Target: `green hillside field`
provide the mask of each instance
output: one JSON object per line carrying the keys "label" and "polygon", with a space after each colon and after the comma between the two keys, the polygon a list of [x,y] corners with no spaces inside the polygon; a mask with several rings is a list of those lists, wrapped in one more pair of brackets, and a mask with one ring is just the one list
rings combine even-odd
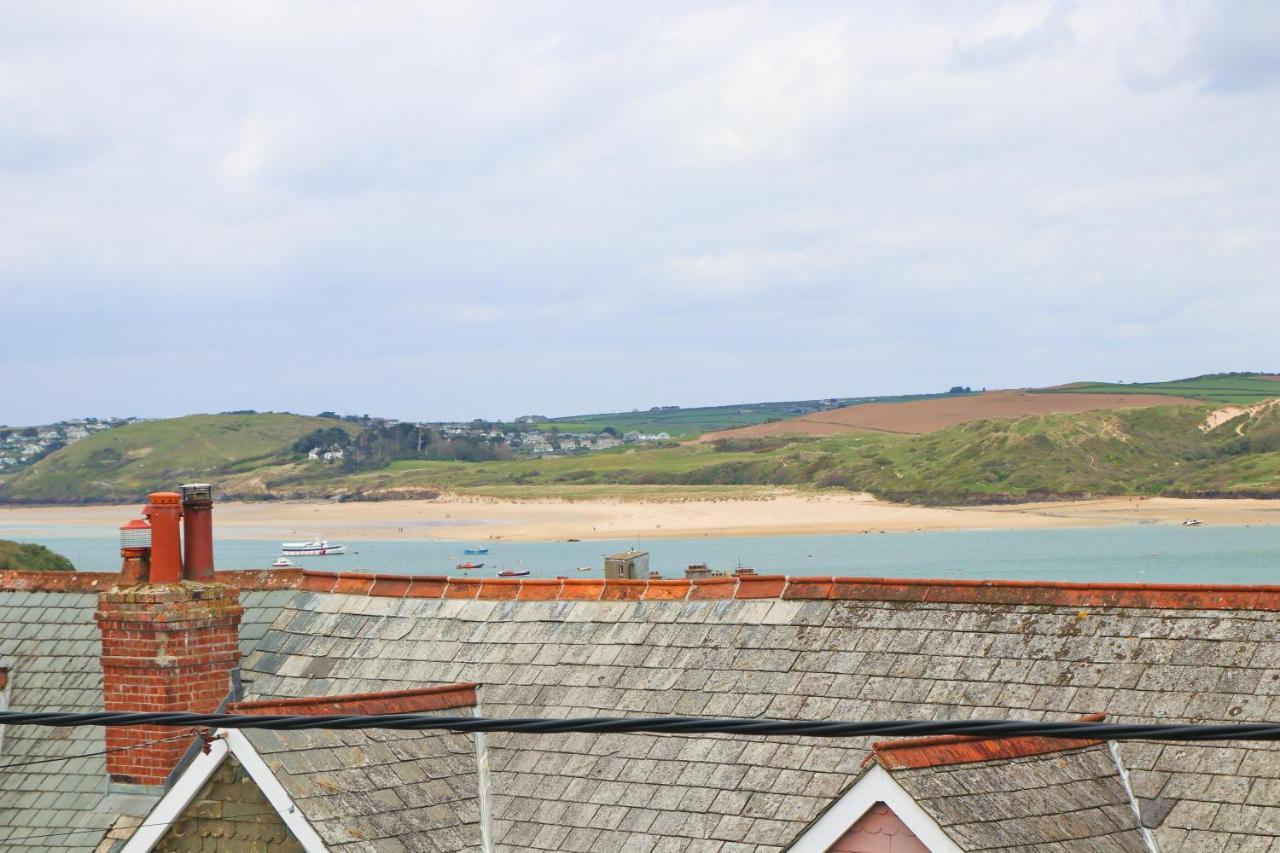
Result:
{"label": "green hillside field", "polygon": [[[490,461],[434,461],[478,457],[413,455],[377,456],[379,433],[344,421],[285,414],[204,415],[134,424],[102,432],[55,452],[0,485],[0,503],[101,503],[140,500],[147,492],[194,480],[210,480],[224,498],[257,499],[315,498],[365,500],[433,496],[445,491],[514,497],[711,496],[778,487],[868,492],[887,499],[926,504],[1000,502],[1110,495],[1280,496],[1280,404],[1257,406],[1209,429],[1206,419],[1220,404],[1201,404],[973,421],[921,435],[852,433],[833,436],[726,439],[710,443],[655,446],[625,446],[603,452],[548,459],[488,457]],[[1161,383],[1182,395],[1225,395],[1230,403],[1254,402],[1264,390],[1280,391],[1280,382],[1259,376],[1228,375]],[[344,429],[363,450],[339,465],[309,462],[292,445],[316,430]],[[1152,386],[1120,385],[1106,390],[1150,392]],[[1081,383],[1069,390],[1097,390],[1105,386]]]}
{"label": "green hillside field", "polygon": [[[647,449],[625,449],[568,458],[470,463],[403,460],[376,471],[319,476],[292,465],[254,472],[252,481],[277,497],[387,498],[445,490],[512,497],[595,497],[646,490],[674,497],[686,491],[731,493],[738,487],[778,486],[865,491],[887,499],[926,504],[986,503],[1114,495],[1232,496],[1280,497],[1280,406],[1237,418],[1207,432],[1202,428],[1214,405],[1199,407],[1164,407],[976,421],[922,435],[850,434],[825,438],[756,439]],[[221,484],[228,493],[254,495],[233,478]]]}
{"label": "green hillside field", "polygon": [[1039,389],[1032,393],[1101,393],[1124,394],[1153,394],[1185,397],[1217,402],[1246,404],[1280,396],[1280,376],[1261,374],[1211,374],[1198,377],[1162,382],[1124,384],[1099,382],[1082,382],[1053,388]]}
{"label": "green hillside field", "polygon": [[341,421],[288,414],[199,415],[163,420],[139,422],[95,434],[53,453],[0,485],[0,502],[74,504],[138,500],[156,489],[171,489],[183,482],[205,480],[214,482],[276,463],[291,444],[316,430],[336,426],[354,434],[359,428]]}
{"label": "green hillside field", "polygon": [[[807,400],[742,404],[710,407],[670,408],[642,411],[579,415],[552,419],[534,426],[545,431],[555,428],[563,432],[599,432],[609,426],[621,434],[630,431],[650,433],[667,432],[674,439],[691,439],[703,433],[769,422],[799,416],[805,412],[822,410],[824,401]],[[875,397],[831,398],[837,407],[886,402],[897,403],[951,396],[947,393]]]}

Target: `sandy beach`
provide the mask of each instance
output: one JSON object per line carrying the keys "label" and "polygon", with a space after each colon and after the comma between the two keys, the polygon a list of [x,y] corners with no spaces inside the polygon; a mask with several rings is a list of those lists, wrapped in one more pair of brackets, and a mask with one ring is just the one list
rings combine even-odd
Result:
{"label": "sandy beach", "polygon": [[[681,537],[901,532],[911,531],[1091,527],[1146,523],[1176,524],[1195,517],[1210,525],[1280,525],[1280,501],[1248,500],[1188,500],[1157,498],[1111,498],[1085,501],[951,508],[902,506],[855,494],[815,495],[777,490],[744,498],[669,500],[640,499],[518,500],[451,495],[434,501],[219,503],[214,514],[219,536],[232,538],[433,539],[452,541],[512,540],[535,541],[613,539],[640,536]],[[53,527],[89,533],[117,527],[139,513],[137,504],[124,506],[0,508],[0,537]]]}

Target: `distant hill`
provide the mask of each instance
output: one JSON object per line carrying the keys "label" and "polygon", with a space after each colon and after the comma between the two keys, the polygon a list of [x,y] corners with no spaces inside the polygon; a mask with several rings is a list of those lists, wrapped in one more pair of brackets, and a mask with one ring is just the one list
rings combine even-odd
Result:
{"label": "distant hill", "polygon": [[95,434],[53,453],[0,485],[0,503],[97,503],[141,500],[149,491],[172,488],[184,481],[218,479],[279,462],[294,442],[320,429],[336,427],[354,434],[359,428],[341,421],[289,414],[231,414],[223,415],[201,415],[141,422]]}
{"label": "distant hill", "polygon": [[705,433],[698,441],[712,442],[728,438],[759,438],[784,435],[834,435],[853,432],[871,432],[893,434],[921,434],[974,420],[996,418],[1015,418],[1041,414],[1080,412],[1167,405],[1195,405],[1198,401],[1185,398],[1154,395],[1070,393],[1052,394],[1021,391],[992,391],[937,399],[898,403],[874,403],[852,406],[735,430]]}
{"label": "distant hill", "polygon": [[[150,491],[194,480],[212,481],[223,496],[246,499],[320,498],[362,500],[434,496],[443,491],[528,497],[606,496],[619,486],[642,487],[673,496],[683,485],[709,489],[775,486],[863,491],[889,499],[922,503],[996,502],[1122,494],[1280,497],[1280,380],[1262,375],[1219,375],[1143,386],[1082,383],[1052,389],[935,395],[926,399],[832,407],[830,399],[806,405],[775,403],[596,416],[628,429],[688,434],[730,417],[762,417],[783,407],[812,409],[790,419],[712,434],[699,442],[658,446],[628,445],[594,453],[554,458],[467,455],[411,424],[367,426],[334,419],[283,414],[204,415],[137,423],[92,435],[54,453],[0,485],[0,503],[98,503],[139,501]],[[319,435],[331,447],[334,429],[352,436],[344,463],[306,462],[305,447]],[[569,421],[549,421],[536,426],[570,431]],[[1223,397],[1227,404],[1203,401],[1199,394]]]}
{"label": "distant hill", "polygon": [[74,571],[75,567],[68,559],[42,545],[29,543],[20,543],[9,540],[0,540],[0,570],[68,571]]}
{"label": "distant hill", "polygon": [[1224,373],[1163,382],[1121,384],[1097,382],[1080,382],[1048,389],[1039,389],[1034,393],[1047,393],[1161,395],[1227,403],[1253,403],[1280,395],[1280,376],[1269,374]]}
{"label": "distant hill", "polygon": [[621,449],[575,457],[474,463],[402,461],[379,470],[309,480],[278,477],[274,486],[287,496],[380,499],[444,490],[512,497],[608,497],[618,487],[647,487],[651,494],[678,496],[682,487],[721,489],[746,486],[775,486],[867,492],[886,499],[923,504],[998,503],[1121,495],[1280,497],[1280,404],[1263,403],[1248,406],[1178,405],[974,420],[919,435],[855,432],[823,437],[799,436],[743,438],[642,449]]}
{"label": "distant hill", "polygon": [[832,398],[809,400],[750,403],[708,407],[663,406],[641,411],[579,415],[548,419],[532,425],[543,430],[555,428],[563,432],[593,431],[598,432],[609,426],[621,434],[631,431],[650,433],[666,432],[676,439],[688,439],[709,431],[729,429],[794,418],[863,403],[894,403],[952,397],[950,393]]}
{"label": "distant hill", "polygon": [[1158,383],[1122,384],[1084,382],[1044,389],[1004,390],[911,401],[862,403],[726,431],[708,431],[698,440],[712,442],[728,438],[759,438],[787,435],[833,435],[851,432],[874,432],[896,434],[921,434],[983,418],[1016,418],[1040,414],[1082,412],[1169,405],[1192,405],[1203,402],[1250,403],[1280,396],[1280,383],[1275,376],[1259,375],[1221,374]]}

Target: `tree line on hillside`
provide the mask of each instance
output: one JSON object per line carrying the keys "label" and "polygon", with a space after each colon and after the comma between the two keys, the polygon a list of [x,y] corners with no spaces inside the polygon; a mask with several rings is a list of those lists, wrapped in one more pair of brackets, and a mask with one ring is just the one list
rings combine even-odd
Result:
{"label": "tree line on hillside", "polygon": [[514,458],[512,451],[498,440],[482,439],[469,436],[447,436],[439,429],[407,423],[391,424],[375,423],[365,427],[354,436],[338,426],[318,429],[295,442],[289,449],[297,456],[309,454],[313,450],[342,450],[342,458],[339,464],[345,472],[382,468],[393,462],[401,460],[422,460],[482,462]]}

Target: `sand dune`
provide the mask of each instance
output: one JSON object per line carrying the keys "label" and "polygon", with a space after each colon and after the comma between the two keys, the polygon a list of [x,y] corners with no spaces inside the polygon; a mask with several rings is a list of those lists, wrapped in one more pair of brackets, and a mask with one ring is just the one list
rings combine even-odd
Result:
{"label": "sand dune", "polygon": [[1201,405],[1201,401],[1162,395],[1067,393],[1031,393],[1014,389],[959,396],[897,403],[870,403],[836,409],[776,422],[703,434],[697,441],[707,442],[725,438],[749,438],[785,435],[831,435],[852,432],[874,432],[900,434],[922,434],[968,421],[986,418],[1014,418],[1032,415],[1177,405]]}

